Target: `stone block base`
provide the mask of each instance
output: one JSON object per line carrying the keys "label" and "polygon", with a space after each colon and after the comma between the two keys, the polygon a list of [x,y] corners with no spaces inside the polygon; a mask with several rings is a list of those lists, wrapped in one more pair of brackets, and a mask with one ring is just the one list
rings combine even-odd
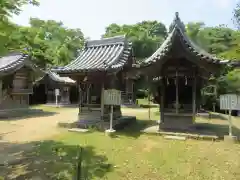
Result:
{"label": "stone block base", "polygon": [[234,144],[232,143],[236,143],[238,141],[236,136],[231,136],[227,135],[225,136],[224,137],[224,142]]}
{"label": "stone block base", "polygon": [[107,129],[105,132],[105,134],[111,137],[113,137],[116,131],[113,129]]}
{"label": "stone block base", "polygon": [[168,115],[164,115],[164,122],[161,122],[160,125],[160,129],[164,129],[181,130],[188,130],[192,128],[194,124],[193,118],[192,115],[170,114]]}

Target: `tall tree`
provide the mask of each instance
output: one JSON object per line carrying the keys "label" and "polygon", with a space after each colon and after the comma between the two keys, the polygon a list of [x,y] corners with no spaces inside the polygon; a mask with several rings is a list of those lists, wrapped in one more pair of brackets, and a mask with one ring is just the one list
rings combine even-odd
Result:
{"label": "tall tree", "polygon": [[47,65],[64,65],[76,57],[78,50],[83,46],[84,40],[83,34],[80,29],[69,29],[63,26],[62,22],[58,22],[51,20],[45,21],[35,18],[30,18],[30,27],[18,27],[11,35],[7,44],[9,50],[19,51],[23,51],[28,54],[32,56],[33,60],[39,65],[43,67]]}
{"label": "tall tree", "polygon": [[149,56],[160,46],[163,40],[166,36],[167,34],[167,30],[164,24],[161,23],[156,21],[143,21],[141,22],[136,24],[130,25],[126,25],[110,24],[106,29],[106,31],[103,37],[109,37],[119,35],[126,35],[133,44],[134,53],[138,61],[148,57]]}
{"label": "tall tree", "polygon": [[235,8],[234,7],[233,14],[233,21],[235,25],[239,30],[240,28],[240,1],[238,1]]}
{"label": "tall tree", "polygon": [[6,16],[8,17],[12,15],[13,14],[19,14],[21,12],[21,8],[23,5],[30,4],[35,5],[39,5],[39,1],[37,0],[1,0],[0,3],[0,14],[1,20]]}
{"label": "tall tree", "polygon": [[0,55],[3,55],[7,53],[6,42],[7,42],[10,35],[11,31],[13,31],[16,26],[12,23],[9,21],[9,17],[13,15],[14,14],[18,14],[21,12],[21,8],[23,5],[30,4],[35,5],[39,5],[39,4],[38,0],[1,0],[0,3]]}

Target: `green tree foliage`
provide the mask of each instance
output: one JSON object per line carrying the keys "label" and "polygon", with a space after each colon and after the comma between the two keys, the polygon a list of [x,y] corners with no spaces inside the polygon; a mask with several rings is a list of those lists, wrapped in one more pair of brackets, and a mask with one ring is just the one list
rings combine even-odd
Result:
{"label": "green tree foliage", "polygon": [[137,59],[137,60],[141,60],[151,55],[156,49],[156,48],[160,46],[167,34],[167,30],[164,24],[161,23],[156,21],[143,21],[141,22],[136,24],[130,25],[126,25],[110,24],[106,29],[106,31],[103,37],[110,37],[118,35],[126,35],[133,44],[134,53]]}
{"label": "green tree foliage", "polygon": [[80,29],[69,29],[63,26],[62,22],[58,22],[51,20],[45,21],[35,18],[30,18],[30,27],[24,27],[18,26],[12,33],[8,41],[7,46],[9,51],[22,51],[29,54],[37,64],[44,68],[47,65],[64,65],[68,63],[72,60],[77,56],[77,52],[83,45],[84,39],[83,34]]}
{"label": "green tree foliage", "polygon": [[16,26],[16,25],[10,22],[9,19],[13,14],[19,14],[21,11],[21,7],[24,5],[30,4],[35,5],[39,5],[39,4],[38,0],[1,0],[0,3],[0,55],[3,55],[7,53],[8,52],[6,46],[6,44],[11,33],[11,31],[13,31]]}
{"label": "green tree foliage", "polygon": [[0,14],[2,19],[4,15],[5,16],[9,16],[8,17],[12,15],[13,14],[19,14],[21,12],[21,8],[23,5],[30,4],[35,5],[39,5],[39,1],[37,0],[1,0],[0,3]]}
{"label": "green tree foliage", "polygon": [[8,52],[6,46],[5,46],[9,39],[9,37],[11,33],[14,29],[16,26],[9,21],[8,18],[3,19],[5,20],[0,21],[0,55],[3,55],[7,53]]}
{"label": "green tree foliage", "polygon": [[[195,23],[191,23],[187,24],[187,33],[190,38],[199,46],[203,49],[211,54],[215,55],[220,58],[227,60],[240,60],[240,31],[231,29],[223,25],[219,25],[218,27],[207,27],[201,22],[197,22]],[[218,89],[218,94],[221,94],[235,92],[239,92],[240,84],[239,77],[240,79],[240,71],[230,69],[226,66],[222,71],[219,77],[216,77],[216,81],[213,81],[209,84],[210,86],[215,85]],[[212,98],[212,101],[216,101],[216,99]]]}

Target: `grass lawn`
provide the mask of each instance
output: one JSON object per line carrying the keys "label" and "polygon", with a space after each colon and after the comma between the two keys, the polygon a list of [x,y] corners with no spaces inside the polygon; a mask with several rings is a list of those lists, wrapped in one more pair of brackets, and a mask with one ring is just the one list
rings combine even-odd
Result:
{"label": "grass lawn", "polygon": [[[170,140],[166,140],[159,136],[152,136],[139,133],[139,129],[144,126],[152,123],[143,119],[148,117],[146,108],[144,111],[137,114],[139,120],[137,124],[130,126],[122,132],[118,132],[117,136],[113,138],[107,136],[100,132],[91,132],[86,134],[66,132],[51,139],[42,142],[38,142],[35,151],[22,153],[22,156],[27,158],[26,160],[17,164],[4,168],[3,172],[8,174],[8,179],[26,179],[39,176],[43,179],[71,179],[74,174],[76,166],[76,156],[79,150],[79,146],[84,147],[83,154],[83,168],[82,172],[87,179],[123,180],[131,180],[135,179],[148,180],[214,180],[224,179],[229,180],[236,180],[240,179],[240,144],[231,145],[227,145],[223,142],[198,141],[194,140],[180,141]],[[157,119],[156,113],[152,108],[152,119]]]}

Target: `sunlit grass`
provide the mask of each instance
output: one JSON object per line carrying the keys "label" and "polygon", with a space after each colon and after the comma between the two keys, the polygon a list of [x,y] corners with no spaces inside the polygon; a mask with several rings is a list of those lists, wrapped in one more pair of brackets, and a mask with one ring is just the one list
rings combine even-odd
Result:
{"label": "sunlit grass", "polygon": [[[36,148],[37,156],[29,155],[37,160],[29,162],[25,168],[27,178],[35,174],[42,176],[47,173],[50,175],[43,178],[57,179],[61,177],[64,179],[72,179],[76,168],[76,160],[72,159],[76,156],[78,150],[78,146],[84,147],[83,157],[83,168],[84,176],[90,179],[95,180],[103,179],[108,180],[131,180],[135,179],[148,180],[204,180],[210,180],[227,179],[236,180],[240,179],[240,144],[226,144],[222,141],[218,142],[195,140],[180,141],[174,140],[166,140],[160,136],[154,136],[140,133],[140,129],[147,123],[152,122],[159,119],[158,108],[150,108],[151,121],[148,121],[148,108],[139,109],[122,108],[124,115],[136,115],[138,120],[136,124],[131,125],[124,130],[117,132],[116,136],[112,138],[106,135],[102,132],[78,133],[66,132],[60,135],[54,136],[51,141],[43,141]],[[16,172],[17,166],[13,166],[7,170],[9,174]],[[212,119],[211,121],[202,119],[202,122],[214,123],[222,120]],[[33,172],[33,169],[37,169],[37,173]],[[221,121],[227,123],[225,119]]]}

